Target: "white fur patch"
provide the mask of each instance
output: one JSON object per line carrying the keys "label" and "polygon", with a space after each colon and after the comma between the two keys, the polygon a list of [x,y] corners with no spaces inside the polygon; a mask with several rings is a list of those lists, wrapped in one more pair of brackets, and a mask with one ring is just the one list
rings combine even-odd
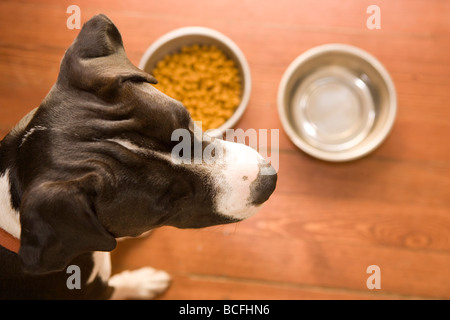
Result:
{"label": "white fur patch", "polygon": [[111,264],[110,253],[108,252],[94,252],[93,254],[94,262],[94,266],[91,274],[87,282],[89,284],[93,282],[97,276],[99,276],[103,282],[107,282],[110,277],[111,273]]}
{"label": "white fur patch", "polygon": [[127,140],[122,139],[118,139],[114,138],[116,139],[109,139],[105,140],[108,141],[116,143],[129,150],[130,151],[135,153],[150,154],[154,156],[165,160],[171,162],[173,162],[171,157],[170,154],[166,154],[159,152],[154,151],[149,149],[140,147]]}
{"label": "white fur patch", "polygon": [[222,215],[242,220],[254,215],[258,211],[258,207],[254,206],[249,203],[251,196],[251,185],[258,177],[260,173],[260,169],[259,165],[264,159],[257,151],[243,144],[229,142],[220,140],[215,141],[221,143],[224,150],[224,165],[219,169],[218,174],[214,175],[215,184],[220,190],[216,200],[216,210]]}
{"label": "white fur patch", "polygon": [[119,144],[125,148],[131,151],[136,152],[141,152],[148,151],[134,144],[127,140],[121,139],[107,139],[107,141],[113,142]]}
{"label": "white fur patch", "polygon": [[4,230],[18,239],[20,239],[21,229],[19,218],[19,213],[13,209],[11,201],[10,187],[9,176],[9,170],[6,170],[5,174],[0,177],[0,227]]}
{"label": "white fur patch", "polygon": [[[215,210],[222,215],[236,219],[243,220],[253,215],[258,211],[259,206],[250,205],[249,200],[251,197],[251,185],[258,177],[260,173],[260,169],[259,165],[264,159],[257,151],[243,144],[214,139],[216,150],[220,150],[223,157],[214,161],[210,161],[206,158],[201,163],[182,164],[190,167],[194,170],[200,166],[205,170],[209,171],[214,184],[219,191],[215,200]],[[118,144],[132,152],[153,155],[172,163],[179,164],[169,155],[140,147],[127,140],[121,139],[108,139],[107,141],[113,142]]]}
{"label": "white fur patch", "polygon": [[163,292],[169,287],[171,278],[166,272],[158,270],[149,267],[145,267],[140,269],[131,271],[125,271],[114,276],[109,280],[108,284],[114,288],[114,291],[111,300],[133,299],[152,299]]}

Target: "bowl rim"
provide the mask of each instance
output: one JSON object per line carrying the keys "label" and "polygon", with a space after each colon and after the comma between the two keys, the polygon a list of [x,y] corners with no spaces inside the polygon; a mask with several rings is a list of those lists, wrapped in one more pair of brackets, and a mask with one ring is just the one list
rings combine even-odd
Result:
{"label": "bowl rim", "polygon": [[[336,162],[340,162],[354,160],[361,158],[374,150],[386,139],[393,126],[397,111],[397,97],[394,84],[388,72],[378,59],[366,51],[357,47],[351,45],[338,43],[331,43],[314,47],[297,56],[290,64],[285,71],[281,79],[278,89],[277,99],[278,107],[278,112],[283,128],[292,142],[299,148],[308,154],[322,160]],[[298,135],[292,127],[285,112],[284,98],[288,84],[296,70],[311,58],[331,52],[340,52],[356,56],[369,63],[379,73],[387,88],[389,103],[389,108],[386,121],[383,126],[378,135],[372,139],[369,143],[341,152],[330,152],[318,149],[314,147],[305,141]]]}
{"label": "bowl rim", "polygon": [[219,128],[211,130],[207,133],[214,137],[221,137],[227,129],[233,128],[243,115],[249,103],[252,88],[252,84],[250,68],[246,58],[242,51],[232,39],[218,31],[207,27],[197,26],[188,26],[175,29],[166,33],[154,41],[147,49],[140,60],[139,67],[143,71],[147,62],[154,53],[161,47],[168,42],[178,38],[182,38],[186,36],[201,36],[213,38],[217,40],[230,49],[236,57],[242,71],[243,82],[244,84],[242,94],[241,101],[231,117],[226,120]]}

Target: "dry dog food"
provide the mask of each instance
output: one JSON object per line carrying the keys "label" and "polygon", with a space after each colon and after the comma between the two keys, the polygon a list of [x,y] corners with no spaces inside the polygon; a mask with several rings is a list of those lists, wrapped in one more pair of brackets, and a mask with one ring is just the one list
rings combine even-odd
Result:
{"label": "dry dog food", "polygon": [[221,50],[214,46],[204,45],[184,46],[180,52],[168,55],[156,64],[153,74],[158,81],[156,88],[173,98],[182,102],[189,112],[194,121],[202,121],[203,130],[217,128],[230,118],[240,103],[242,91],[240,74],[233,60],[229,59]]}

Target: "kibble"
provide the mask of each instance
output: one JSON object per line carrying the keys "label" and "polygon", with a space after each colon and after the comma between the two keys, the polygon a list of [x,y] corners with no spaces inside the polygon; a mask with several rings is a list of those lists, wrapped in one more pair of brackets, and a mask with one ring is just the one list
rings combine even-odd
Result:
{"label": "kibble", "polygon": [[189,112],[194,121],[201,121],[203,130],[216,129],[226,122],[233,114],[240,103],[242,92],[242,81],[237,67],[234,61],[228,58],[220,49],[213,45],[194,45],[182,47],[181,51],[168,55],[158,62],[152,73],[158,81],[156,88],[173,98],[182,102]]}

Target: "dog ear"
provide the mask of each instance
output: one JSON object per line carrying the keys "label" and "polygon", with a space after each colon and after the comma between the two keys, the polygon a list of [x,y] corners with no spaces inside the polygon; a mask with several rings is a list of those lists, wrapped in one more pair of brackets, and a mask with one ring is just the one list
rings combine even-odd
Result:
{"label": "dog ear", "polygon": [[103,57],[112,55],[122,48],[123,48],[123,43],[121,35],[118,29],[108,17],[102,14],[100,14],[95,16],[85,23],[76,40],[73,45],[73,49],[80,58],[86,59]]}
{"label": "dog ear", "polygon": [[33,274],[45,274],[64,270],[73,258],[83,253],[94,251],[112,251],[116,245],[116,240],[101,224],[98,220],[92,203],[89,199],[89,195],[81,191],[74,183],[69,182],[42,183],[23,195],[21,208],[21,244],[19,255],[24,271]]}
{"label": "dog ear", "polygon": [[92,91],[105,96],[110,95],[112,91],[120,87],[123,83],[128,81],[137,82],[146,82],[156,84],[157,82],[154,77],[134,66],[127,58],[123,45],[122,38],[119,31],[110,19],[104,15],[100,15],[95,16],[85,23],[78,36],[66,52],[62,61],[57,83],[61,85],[67,85],[76,87],[83,90]]}

